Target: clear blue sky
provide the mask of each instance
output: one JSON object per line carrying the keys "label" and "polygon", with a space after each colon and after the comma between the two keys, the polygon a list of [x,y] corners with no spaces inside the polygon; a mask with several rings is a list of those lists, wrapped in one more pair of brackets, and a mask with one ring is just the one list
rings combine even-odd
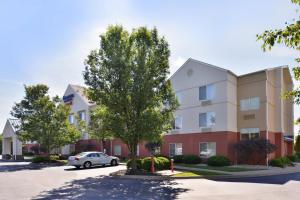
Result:
{"label": "clear blue sky", "polygon": [[[13,104],[21,99],[24,94],[23,84],[29,84],[44,83],[50,86],[51,94],[62,95],[68,83],[83,84],[82,73],[84,66],[83,62],[90,50],[97,48],[99,44],[99,34],[103,33],[109,24],[120,24],[129,29],[139,26],[157,27],[160,34],[165,36],[169,42],[171,50],[171,74],[186,60],[190,57],[231,70],[237,74],[247,73],[265,68],[283,65],[295,65],[294,59],[297,55],[294,51],[281,47],[276,48],[271,52],[263,53],[256,39],[256,34],[270,28],[283,27],[284,23],[297,16],[295,11],[296,7],[287,0],[254,0],[250,1],[230,0],[223,1],[187,0],[183,1],[167,0],[142,1],[138,0],[134,1],[68,0],[18,0],[0,0],[0,7],[0,132],[2,131],[6,118],[10,117],[9,113]],[[297,107],[295,116],[299,116]]]}

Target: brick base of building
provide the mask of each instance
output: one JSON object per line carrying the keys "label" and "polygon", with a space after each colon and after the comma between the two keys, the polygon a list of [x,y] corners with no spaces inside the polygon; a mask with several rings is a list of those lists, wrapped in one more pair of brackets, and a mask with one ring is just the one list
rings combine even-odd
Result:
{"label": "brick base of building", "polygon": [[[168,134],[163,137],[163,144],[161,147],[161,154],[165,156],[169,157],[170,153],[170,144],[175,143],[182,143],[182,155],[188,155],[190,154],[195,155],[200,155],[200,143],[207,142],[216,142],[216,155],[222,155],[226,156],[230,159],[232,164],[237,164],[237,153],[234,148],[234,146],[240,139],[240,132],[219,131],[221,132],[192,133],[180,134]],[[81,140],[77,142],[75,148],[77,152],[85,151],[83,147],[91,146],[90,150],[101,151],[105,151],[108,155],[112,155],[117,156],[121,158],[129,158],[129,151],[126,145],[119,139],[108,140],[104,141],[103,146],[99,140]],[[275,152],[269,155],[268,159],[259,163],[260,164],[267,164],[267,161],[275,158],[287,155],[293,155],[293,143],[284,141],[282,133],[268,132],[268,134],[264,131],[259,133],[261,138],[269,139],[271,143],[275,144],[277,148]],[[145,147],[145,142],[139,145],[138,157],[146,157],[151,155],[149,151]],[[251,161],[246,164],[258,164],[254,161]],[[121,151],[116,152],[116,145]]]}

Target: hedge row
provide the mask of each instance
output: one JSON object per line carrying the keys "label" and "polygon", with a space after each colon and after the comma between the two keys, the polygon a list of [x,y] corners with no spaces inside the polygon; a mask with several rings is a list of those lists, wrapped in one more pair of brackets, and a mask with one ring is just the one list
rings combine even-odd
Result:
{"label": "hedge row", "polygon": [[199,164],[201,161],[200,157],[196,155],[177,155],[173,157],[174,161],[174,163],[178,163],[191,164]]}
{"label": "hedge row", "polygon": [[291,165],[293,165],[292,161],[293,162],[298,162],[299,160],[298,156],[296,154],[294,155],[282,157],[277,158],[270,161],[269,165],[271,166],[284,168],[285,167]]}
{"label": "hedge row", "polygon": [[215,155],[217,156],[212,156],[208,158],[207,163],[210,166],[217,166],[219,167],[224,166],[228,166],[230,165],[230,161],[229,158],[228,158],[225,156],[219,155]]}
{"label": "hedge row", "polygon": [[[168,158],[164,157],[154,157],[154,164],[155,170],[163,170],[170,169],[170,160]],[[137,169],[141,169],[143,170],[150,171],[151,169],[151,157],[147,157],[142,159],[137,159]],[[131,166],[131,160],[128,160],[127,163],[127,167],[130,168]]]}

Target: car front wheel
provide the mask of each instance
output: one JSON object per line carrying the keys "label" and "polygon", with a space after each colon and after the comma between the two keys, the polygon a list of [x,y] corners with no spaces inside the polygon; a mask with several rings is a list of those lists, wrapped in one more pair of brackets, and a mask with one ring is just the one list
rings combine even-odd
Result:
{"label": "car front wheel", "polygon": [[111,166],[117,166],[118,164],[117,160],[112,160],[111,162]]}
{"label": "car front wheel", "polygon": [[89,162],[85,162],[83,166],[85,167],[83,168],[91,168],[92,165],[91,162],[87,161]]}

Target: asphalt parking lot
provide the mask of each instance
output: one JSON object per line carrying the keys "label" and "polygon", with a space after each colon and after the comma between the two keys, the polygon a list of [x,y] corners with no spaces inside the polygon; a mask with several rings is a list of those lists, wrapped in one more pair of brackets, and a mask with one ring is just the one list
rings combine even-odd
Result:
{"label": "asphalt parking lot", "polygon": [[124,165],[112,167],[101,167],[83,170],[78,170],[72,167],[66,166],[60,166],[34,165],[24,162],[0,162],[0,199],[11,199],[15,200],[24,199],[80,199],[84,200],[95,199],[155,199],[159,200],[170,199],[200,199],[219,200],[224,199],[235,200],[270,199],[275,200],[298,199],[300,195],[300,173],[262,177],[248,178],[222,179],[217,180],[197,179],[157,180],[123,179],[108,177],[109,173],[122,169],[126,169]]}

